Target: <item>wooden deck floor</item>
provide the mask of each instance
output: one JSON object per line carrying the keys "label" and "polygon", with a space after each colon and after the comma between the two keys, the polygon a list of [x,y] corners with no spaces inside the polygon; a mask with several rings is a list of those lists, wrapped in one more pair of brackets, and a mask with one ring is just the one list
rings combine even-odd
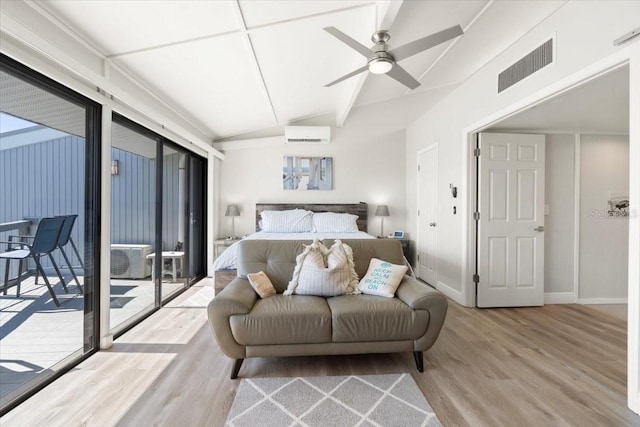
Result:
{"label": "wooden deck floor", "polygon": [[[239,377],[264,377],[373,374],[410,372],[445,426],[639,426],[640,418],[626,408],[626,326],[623,320],[586,306],[574,305],[551,305],[539,308],[505,309],[466,309],[452,302],[440,337],[432,349],[425,353],[425,373],[417,373],[411,354],[388,354],[321,357],[261,358],[245,360]],[[0,420],[2,426],[48,425],[125,426],[149,425],[222,426],[240,382],[228,379],[232,362],[219,351],[207,323],[205,306],[214,293],[212,281],[206,280],[197,284],[147,320],[118,339],[111,350],[96,354]]]}

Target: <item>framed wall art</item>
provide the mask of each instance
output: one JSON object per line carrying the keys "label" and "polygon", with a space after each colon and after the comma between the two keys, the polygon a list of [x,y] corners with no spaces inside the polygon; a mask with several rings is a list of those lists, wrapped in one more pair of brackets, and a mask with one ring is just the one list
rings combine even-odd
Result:
{"label": "framed wall art", "polygon": [[333,157],[301,157],[285,156],[283,162],[283,169],[282,173],[283,179],[283,190],[333,190]]}

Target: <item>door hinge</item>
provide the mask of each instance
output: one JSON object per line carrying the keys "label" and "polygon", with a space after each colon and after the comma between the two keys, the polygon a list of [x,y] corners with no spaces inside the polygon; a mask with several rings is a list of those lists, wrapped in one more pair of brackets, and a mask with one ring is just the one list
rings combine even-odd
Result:
{"label": "door hinge", "polygon": [[473,153],[474,155],[474,157],[479,157],[481,153],[481,152],[480,148],[475,148]]}
{"label": "door hinge", "polygon": [[421,260],[420,259],[420,255],[418,253],[417,255],[417,261]]}
{"label": "door hinge", "polygon": [[475,274],[473,276],[473,282],[475,283],[479,283],[479,275]]}
{"label": "door hinge", "polygon": [[418,166],[418,172],[422,171],[421,170],[421,166],[419,164]]}
{"label": "door hinge", "polygon": [[420,210],[417,211],[417,216],[420,216]]}
{"label": "door hinge", "polygon": [[473,215],[473,219],[477,221],[480,220],[480,213],[478,212],[474,212]]}

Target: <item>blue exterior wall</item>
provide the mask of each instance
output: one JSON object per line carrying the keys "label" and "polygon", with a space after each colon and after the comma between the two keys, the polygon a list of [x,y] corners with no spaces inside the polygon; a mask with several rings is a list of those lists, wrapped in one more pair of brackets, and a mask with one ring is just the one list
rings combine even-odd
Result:
{"label": "blue exterior wall", "polygon": [[[85,144],[84,139],[74,136],[59,138],[0,151],[0,223],[15,221],[30,218],[38,219],[44,217],[77,213],[78,217],[72,233],[72,237],[82,255],[84,250],[84,222]],[[119,175],[112,175],[112,214],[111,223],[112,243],[153,244],[155,236],[155,180],[156,160],[112,148],[112,160],[119,160]],[[163,247],[167,250],[174,249],[178,241],[178,226],[179,154],[165,155],[163,179]],[[19,234],[15,231],[0,233],[0,241],[7,241],[9,235]],[[4,278],[5,263],[0,261],[0,281]],[[56,253],[56,263],[64,265],[61,254]],[[76,258],[67,250],[73,265],[78,265]],[[18,262],[13,262],[11,273],[14,277]],[[6,245],[0,244],[0,250],[4,252]],[[35,227],[31,227],[30,234],[35,233]],[[48,261],[43,263],[45,267],[51,266]]]}

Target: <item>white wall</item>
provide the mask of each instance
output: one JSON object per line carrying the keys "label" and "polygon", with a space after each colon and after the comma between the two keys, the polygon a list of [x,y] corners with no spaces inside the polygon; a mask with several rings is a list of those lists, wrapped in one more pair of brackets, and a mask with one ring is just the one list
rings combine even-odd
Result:
{"label": "white wall", "polygon": [[575,167],[574,163],[575,141],[575,136],[570,134],[558,134],[554,135],[546,135],[545,202],[548,210],[544,220],[545,234],[545,257],[544,288],[545,294],[565,294],[574,292],[574,257],[575,213],[574,203],[575,187]]}
{"label": "white wall", "polygon": [[580,260],[580,274],[579,297],[581,302],[603,303],[625,301],[628,293],[628,254],[629,222],[628,218],[609,218],[607,214],[608,200],[610,192],[629,195],[629,141],[627,136],[612,136],[582,135],[580,145],[581,167]]}
{"label": "white wall", "polygon": [[[407,159],[414,161],[417,151],[435,142],[439,142],[439,161],[440,203],[445,205],[449,182],[459,187],[463,200],[470,193],[464,181],[466,174],[466,160],[463,150],[463,131],[515,104],[523,99],[584,68],[614,53],[621,48],[613,46],[613,41],[625,32],[637,27],[637,18],[640,14],[640,2],[572,2],[568,3],[462,84],[450,95],[420,118],[407,129]],[[439,281],[452,289],[451,294],[463,294],[461,303],[473,304],[473,294],[469,291],[472,277],[462,277],[467,256],[467,242],[464,233],[468,219],[463,211],[461,215],[444,214],[439,220],[439,234],[447,237],[438,239],[438,253],[443,267],[439,269]],[[537,46],[552,35],[556,35],[556,62],[498,95],[497,90],[497,74]],[[407,198],[407,230],[415,234],[417,208],[415,199]],[[416,170],[407,168],[407,194],[416,194]]]}
{"label": "white wall", "polygon": [[[223,217],[227,204],[234,203],[240,206],[241,216],[236,218],[236,234],[241,235],[255,231],[255,203],[352,203],[365,202],[369,204],[369,233],[376,235],[380,232],[380,218],[374,216],[376,205],[385,204],[389,205],[390,217],[385,217],[384,226],[385,234],[395,230],[404,230],[406,213],[405,158],[405,131],[400,131],[376,133],[367,127],[376,128],[375,122],[361,128],[333,129],[331,144],[318,146],[304,145],[283,145],[227,151],[225,160],[221,164],[220,238],[231,233],[231,219]],[[322,156],[333,157],[333,191],[319,191],[283,190],[282,169],[284,156]]]}

